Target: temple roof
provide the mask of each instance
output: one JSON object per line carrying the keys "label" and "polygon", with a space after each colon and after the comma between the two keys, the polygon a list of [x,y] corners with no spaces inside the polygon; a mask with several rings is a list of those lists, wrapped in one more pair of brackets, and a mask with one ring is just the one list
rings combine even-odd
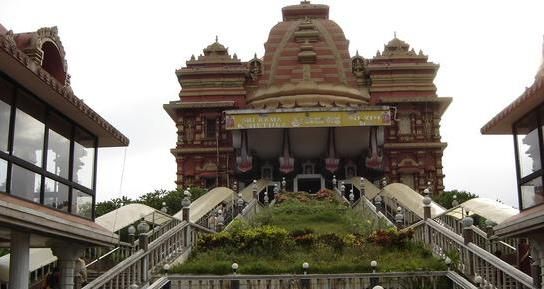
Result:
{"label": "temple roof", "polygon": [[366,105],[369,99],[368,88],[359,86],[352,72],[352,63],[348,48],[349,43],[339,25],[329,19],[329,6],[312,4],[308,1],[303,1],[298,5],[283,7],[283,21],[274,26],[270,31],[268,40],[265,44],[265,54],[263,58],[263,64],[262,75],[259,76],[256,90],[249,94],[247,98],[248,104],[255,108],[265,108],[313,106],[357,106]]}
{"label": "temple roof", "polygon": [[294,20],[298,20],[306,18],[311,18],[315,19],[319,18],[324,19],[329,19],[329,6],[321,4],[311,4],[310,1],[301,1],[300,4],[296,5],[287,6],[282,9],[283,21]]}

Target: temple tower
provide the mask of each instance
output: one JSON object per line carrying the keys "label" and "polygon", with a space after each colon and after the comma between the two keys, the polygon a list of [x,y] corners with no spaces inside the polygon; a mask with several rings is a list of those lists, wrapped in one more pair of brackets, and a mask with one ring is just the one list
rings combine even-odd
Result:
{"label": "temple tower", "polygon": [[385,45],[383,51],[379,52],[367,63],[366,70],[369,75],[371,103],[388,105],[395,108],[394,118],[391,126],[385,128],[384,161],[384,173],[391,182],[401,182],[421,192],[430,182],[433,194],[439,194],[444,191],[443,181],[444,175],[442,169],[442,153],[448,144],[441,142],[440,127],[441,116],[451,101],[450,97],[437,97],[434,81],[439,65],[428,61],[428,57],[421,51],[417,53],[405,42],[395,37]]}

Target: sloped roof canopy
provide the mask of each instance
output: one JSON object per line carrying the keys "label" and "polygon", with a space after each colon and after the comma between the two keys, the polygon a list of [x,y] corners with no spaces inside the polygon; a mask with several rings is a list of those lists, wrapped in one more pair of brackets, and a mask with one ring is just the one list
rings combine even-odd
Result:
{"label": "sloped roof canopy", "polygon": [[502,223],[511,217],[518,214],[519,210],[511,207],[505,204],[486,198],[473,198],[461,204],[447,213],[452,216],[458,219],[463,219],[463,212],[469,212],[469,215],[478,215],[492,221],[497,224],[501,224]]}
{"label": "sloped roof canopy", "polygon": [[135,204],[128,204],[95,219],[95,222],[108,230],[112,232],[116,232],[134,223],[143,218],[148,222],[160,225],[173,218],[172,217],[160,211],[146,205],[134,203]]}

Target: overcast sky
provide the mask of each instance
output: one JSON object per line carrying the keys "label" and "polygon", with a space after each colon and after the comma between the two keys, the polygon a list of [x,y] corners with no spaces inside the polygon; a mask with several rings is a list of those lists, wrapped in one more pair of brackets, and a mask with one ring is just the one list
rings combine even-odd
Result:
{"label": "overcast sky", "polygon": [[[57,26],[65,49],[74,92],[131,140],[129,148],[102,149],[99,153],[98,200],[127,195],[133,197],[157,189],[173,189],[176,169],[174,157],[168,151],[175,146],[176,135],[174,123],[163,110],[162,104],[177,99],[180,88],[174,73],[193,54],[197,55],[218,36],[220,42],[244,61],[250,60],[255,52],[261,58],[270,28],[281,20],[281,8],[299,1],[218,1],[111,1],[3,0],[0,4],[0,23],[16,32],[34,31],[43,26]],[[438,96],[453,96],[453,102],[442,118],[441,133],[448,145],[443,158],[446,189],[466,190],[493,199],[498,198],[509,204],[517,204],[512,136],[482,136],[478,129],[516,98],[531,84],[542,59],[542,37],[544,33],[544,1],[498,1],[488,0],[444,1],[390,0],[342,1],[312,1],[330,5],[330,18],[339,24],[350,41],[350,51],[352,56],[357,49],[362,56],[370,58],[392,38],[395,30],[398,37],[429,56],[431,61],[441,64],[437,78]]]}

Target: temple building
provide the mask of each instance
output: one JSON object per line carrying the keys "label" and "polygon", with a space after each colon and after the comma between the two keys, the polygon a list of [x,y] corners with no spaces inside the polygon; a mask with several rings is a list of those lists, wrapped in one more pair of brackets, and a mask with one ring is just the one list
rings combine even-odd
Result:
{"label": "temple building", "polygon": [[[97,161],[98,147],[128,146],[128,139],[76,96],[71,89],[64,49],[56,27],[48,27],[26,33],[15,33],[0,24],[0,248],[10,248],[9,271],[9,288],[37,288],[38,284],[30,283],[44,277],[36,275],[29,279],[29,248],[50,248],[57,259],[57,264],[60,274],[60,288],[74,288],[74,261],[82,255],[85,248],[99,246],[112,246],[118,243],[118,236],[94,223],[95,216]],[[6,279],[1,276],[0,287],[6,289]]]}
{"label": "temple building", "polygon": [[277,182],[285,179],[290,189],[313,192],[330,185],[334,175],[339,180],[349,180],[353,177],[361,176],[373,181],[386,177],[389,182],[401,182],[420,192],[431,183],[433,194],[439,194],[444,190],[442,156],[447,143],[441,141],[440,128],[441,117],[451,101],[450,97],[437,97],[434,81],[439,65],[428,61],[428,57],[395,36],[374,57],[366,58],[358,54],[350,55],[347,40],[341,28],[329,18],[329,6],[303,1],[297,5],[282,8],[283,20],[273,27],[265,44],[264,56],[242,61],[217,40],[205,48],[199,57],[192,56],[176,74],[182,87],[178,99],[163,106],[177,126],[177,146],[171,150],[177,162],[177,187],[196,185],[208,187],[237,185],[243,187],[255,179],[267,179]]}

